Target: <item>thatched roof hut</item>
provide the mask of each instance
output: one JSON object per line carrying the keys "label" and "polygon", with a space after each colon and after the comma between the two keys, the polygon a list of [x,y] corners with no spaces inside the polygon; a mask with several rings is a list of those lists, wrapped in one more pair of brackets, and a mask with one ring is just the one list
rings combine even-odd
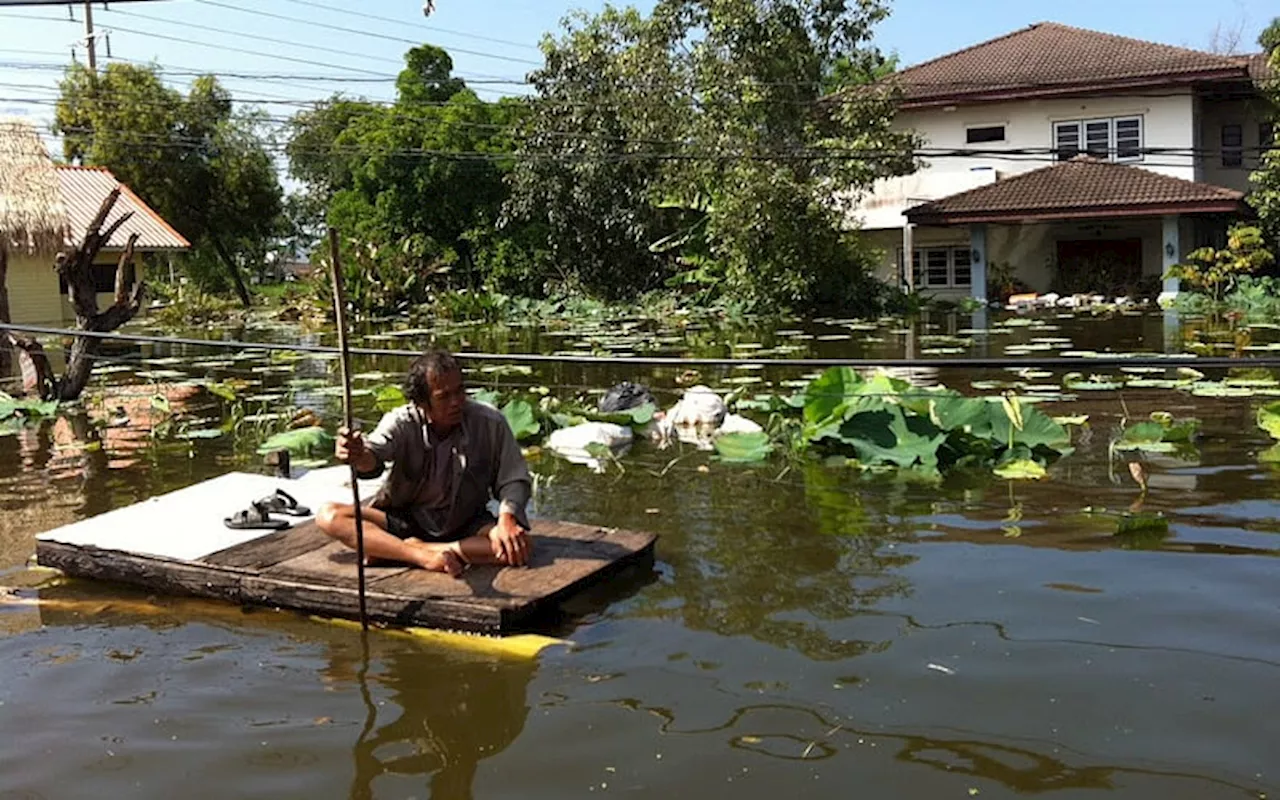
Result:
{"label": "thatched roof hut", "polygon": [[69,232],[68,214],[61,197],[59,177],[35,127],[23,121],[0,119],[0,249],[31,253],[52,253],[65,246]]}

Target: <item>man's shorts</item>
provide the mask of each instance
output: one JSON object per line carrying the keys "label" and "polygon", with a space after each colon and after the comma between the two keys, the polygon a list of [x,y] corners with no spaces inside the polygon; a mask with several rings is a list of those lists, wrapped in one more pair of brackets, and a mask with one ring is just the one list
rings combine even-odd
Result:
{"label": "man's shorts", "polygon": [[453,542],[476,535],[484,528],[496,524],[497,519],[487,508],[483,508],[466,523],[455,530],[446,532],[428,530],[423,527],[410,509],[384,510],[387,520],[387,532],[401,539],[416,538],[426,542]]}

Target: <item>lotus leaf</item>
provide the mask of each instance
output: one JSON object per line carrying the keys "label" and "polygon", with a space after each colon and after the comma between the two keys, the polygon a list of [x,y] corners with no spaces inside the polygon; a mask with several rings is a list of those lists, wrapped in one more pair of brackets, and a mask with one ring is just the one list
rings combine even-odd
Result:
{"label": "lotus leaf", "polygon": [[[1257,424],[1265,431],[1275,439],[1280,440],[1280,401],[1276,401],[1262,406],[1257,410]],[[0,416],[3,416],[2,410]]]}
{"label": "lotus leaf", "polygon": [[753,463],[765,460],[773,450],[773,445],[770,441],[768,434],[761,432],[753,433],[730,433],[716,437],[713,443],[719,459],[726,462],[741,463]]}
{"label": "lotus leaf", "polygon": [[514,400],[503,406],[502,411],[517,440],[522,441],[537,434],[542,427],[535,418],[533,406],[525,400]]}
{"label": "lotus leaf", "polygon": [[318,426],[313,426],[284,432],[274,435],[262,443],[257,450],[258,454],[265,454],[282,449],[288,450],[291,455],[304,457],[327,458],[332,455],[335,442],[334,437],[323,428]]}
{"label": "lotus leaf", "polygon": [[1019,459],[1001,464],[995,468],[994,473],[999,477],[1009,479],[1034,480],[1044,479],[1047,475],[1047,471],[1043,465],[1031,459]]}

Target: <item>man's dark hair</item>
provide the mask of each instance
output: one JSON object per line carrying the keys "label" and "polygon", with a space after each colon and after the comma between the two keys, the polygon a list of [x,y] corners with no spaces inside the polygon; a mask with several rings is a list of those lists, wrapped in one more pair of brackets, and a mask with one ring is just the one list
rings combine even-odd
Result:
{"label": "man's dark hair", "polygon": [[449,352],[442,350],[429,350],[414,360],[408,372],[405,383],[405,395],[411,401],[417,403],[428,403],[431,393],[431,378],[461,371],[457,361]]}

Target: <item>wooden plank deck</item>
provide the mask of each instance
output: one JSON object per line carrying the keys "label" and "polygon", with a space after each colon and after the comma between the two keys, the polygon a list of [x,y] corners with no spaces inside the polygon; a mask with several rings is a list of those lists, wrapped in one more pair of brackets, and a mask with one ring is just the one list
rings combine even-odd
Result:
{"label": "wooden plank deck", "polygon": [[[150,509],[124,508],[37,537],[37,560],[73,576],[124,582],[167,593],[200,596],[246,604],[280,607],[329,616],[358,617],[357,575],[355,553],[324,536],[311,518],[301,519],[288,530],[243,532],[231,537],[214,530],[191,532],[203,545],[185,540],[177,508],[189,515],[195,499],[241,495],[241,504],[281,486],[296,496],[314,501],[330,491],[306,493],[303,483],[235,473],[149,501],[157,506]],[[372,619],[385,623],[496,633],[519,631],[568,597],[631,566],[651,567],[656,535],[559,521],[533,520],[534,550],[530,565],[523,568],[472,567],[459,578],[395,565],[366,568],[367,608]],[[147,537],[133,527],[167,513],[175,514],[167,528],[153,528]],[[209,512],[220,528],[225,511],[217,507]]]}

